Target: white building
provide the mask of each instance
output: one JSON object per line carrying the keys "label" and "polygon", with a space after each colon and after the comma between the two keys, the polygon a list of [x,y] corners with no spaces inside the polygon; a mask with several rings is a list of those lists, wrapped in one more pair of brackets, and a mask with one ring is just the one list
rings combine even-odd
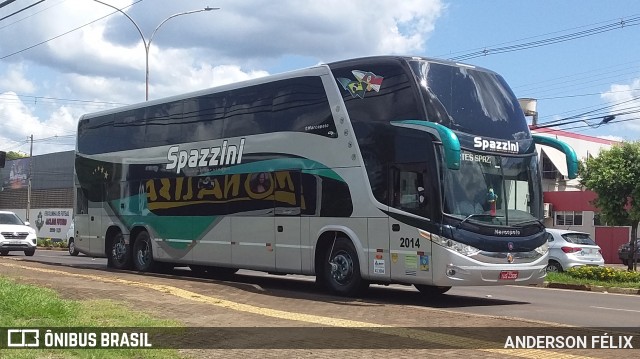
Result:
{"label": "white building", "polygon": [[[603,255],[607,263],[620,263],[617,254],[618,247],[623,243],[629,243],[630,227],[611,227],[600,225],[597,214],[597,210],[591,202],[596,198],[596,194],[581,187],[578,179],[569,180],[565,157],[563,153],[551,147],[535,145],[541,160],[545,209],[545,225],[549,228],[569,229],[589,233],[602,248]],[[609,149],[620,142],[580,134],[547,128],[536,129],[532,127],[531,132],[538,135],[553,137],[566,143],[572,147],[580,161],[590,157],[595,157],[604,149]]]}

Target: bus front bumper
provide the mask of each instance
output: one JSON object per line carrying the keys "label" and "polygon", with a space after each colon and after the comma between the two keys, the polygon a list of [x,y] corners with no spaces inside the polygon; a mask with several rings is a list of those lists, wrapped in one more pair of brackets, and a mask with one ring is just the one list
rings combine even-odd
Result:
{"label": "bus front bumper", "polygon": [[[434,252],[443,251],[441,258],[446,258],[450,260],[434,267],[433,280],[435,285],[442,286],[479,286],[502,285],[533,285],[542,284],[546,275],[546,268],[548,261],[548,253],[537,258],[526,260],[519,259],[517,253],[511,254],[505,253],[503,263],[495,259],[488,262],[481,261],[435,245]],[[507,256],[513,263],[508,263]],[[435,253],[434,258],[440,257]]]}

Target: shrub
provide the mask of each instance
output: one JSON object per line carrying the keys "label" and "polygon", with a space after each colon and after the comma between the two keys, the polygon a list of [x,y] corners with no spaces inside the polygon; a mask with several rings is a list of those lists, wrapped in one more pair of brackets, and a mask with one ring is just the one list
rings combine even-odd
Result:
{"label": "shrub", "polygon": [[52,246],[52,242],[51,238],[43,238],[39,239],[38,240],[38,246],[41,247],[50,247]]}
{"label": "shrub", "polygon": [[640,282],[640,272],[633,272],[625,270],[608,267],[581,266],[572,268],[566,271],[567,274],[575,278],[591,280],[596,280],[610,282]]}

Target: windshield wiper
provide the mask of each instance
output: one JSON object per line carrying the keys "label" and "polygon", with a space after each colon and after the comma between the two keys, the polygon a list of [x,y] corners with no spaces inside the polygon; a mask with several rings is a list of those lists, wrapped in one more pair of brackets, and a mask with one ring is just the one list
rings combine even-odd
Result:
{"label": "windshield wiper", "polygon": [[536,223],[544,227],[544,223],[538,219],[534,218],[534,219],[521,222],[517,223],[512,226],[517,227],[523,227],[529,224]]}
{"label": "windshield wiper", "polygon": [[500,217],[489,214],[470,214],[461,221],[456,227],[458,228],[465,222],[469,219],[475,217],[480,217],[484,218],[488,217],[493,218],[502,218],[504,217]]}

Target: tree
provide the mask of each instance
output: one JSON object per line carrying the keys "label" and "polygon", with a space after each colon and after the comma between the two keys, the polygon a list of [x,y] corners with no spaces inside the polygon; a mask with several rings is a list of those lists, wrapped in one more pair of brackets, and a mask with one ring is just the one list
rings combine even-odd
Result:
{"label": "tree", "polygon": [[[636,254],[635,246],[640,218],[640,142],[625,142],[609,149],[601,151],[597,158],[588,158],[580,163],[579,169],[580,181],[582,185],[596,193],[598,198],[593,203],[600,211],[601,215],[606,222],[615,225],[631,225],[631,236],[630,241],[631,253]],[[635,254],[629,262],[628,269],[635,270],[637,258]]]}
{"label": "tree", "polygon": [[28,155],[24,153],[19,152],[9,151],[6,155],[6,160],[13,160],[17,159],[24,158],[28,157]]}

